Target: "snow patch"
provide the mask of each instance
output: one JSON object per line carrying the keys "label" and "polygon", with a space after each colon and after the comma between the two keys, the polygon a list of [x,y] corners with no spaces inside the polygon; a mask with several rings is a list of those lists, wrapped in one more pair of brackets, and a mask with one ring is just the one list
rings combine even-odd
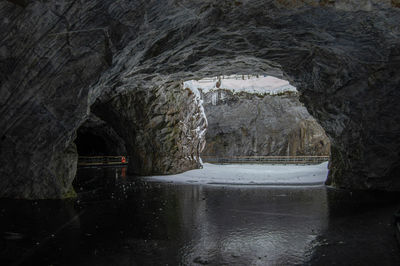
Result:
{"label": "snow patch", "polygon": [[[205,136],[208,124],[207,118],[205,112],[203,105],[203,100],[201,99],[201,95],[198,89],[194,87],[192,88],[188,88],[194,95],[194,102],[197,107],[198,107],[198,112],[194,112],[193,115],[193,120],[197,121],[198,124],[195,130],[197,137],[201,142],[202,138],[205,142]],[[203,165],[203,163],[200,157],[201,156],[196,156],[197,160],[200,164],[201,165]],[[185,88],[181,82],[181,89]]]}
{"label": "snow patch", "polygon": [[280,165],[258,164],[238,164],[218,165],[205,163],[202,169],[191,170],[177,175],[161,176],[154,176],[146,177],[147,180],[154,181],[181,183],[217,185],[253,185],[276,186],[298,186],[323,185],[327,177],[328,171],[328,161],[318,165]]}
{"label": "snow patch", "polygon": [[217,103],[217,101],[218,93],[215,93],[215,91],[212,95],[212,104],[214,107]]}
{"label": "snow patch", "polygon": [[201,89],[203,93],[214,91],[220,89],[230,90],[234,93],[247,92],[247,93],[276,95],[286,92],[297,92],[297,89],[289,84],[289,82],[287,81],[270,76],[239,75],[232,75],[230,76],[225,76],[209,78],[198,80],[191,80],[184,82],[184,87],[191,89],[195,94],[195,92],[199,93],[198,89]]}

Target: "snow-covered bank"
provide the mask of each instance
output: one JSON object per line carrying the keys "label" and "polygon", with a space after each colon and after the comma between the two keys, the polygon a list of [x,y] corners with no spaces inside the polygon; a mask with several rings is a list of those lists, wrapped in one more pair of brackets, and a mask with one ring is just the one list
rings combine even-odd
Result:
{"label": "snow-covered bank", "polygon": [[321,185],[325,182],[328,172],[327,166],[328,162],[317,165],[278,165],[256,164],[234,164],[224,165],[204,164],[203,169],[198,169],[185,172],[177,175],[161,176],[154,176],[145,178],[150,181],[157,181],[179,183],[193,183],[215,185],[254,185],[277,186],[296,186]]}
{"label": "snow-covered bank", "polygon": [[[197,80],[191,80],[184,82],[184,87],[195,91],[200,88],[204,93],[220,89],[230,90],[234,93],[246,92],[248,93],[265,94],[274,95],[286,92],[297,92],[296,88],[290,85],[288,81],[280,79],[270,76],[262,76],[258,77],[254,76],[249,76],[233,75],[217,78],[218,77],[204,79],[196,81]],[[217,87],[217,82],[220,84]]]}

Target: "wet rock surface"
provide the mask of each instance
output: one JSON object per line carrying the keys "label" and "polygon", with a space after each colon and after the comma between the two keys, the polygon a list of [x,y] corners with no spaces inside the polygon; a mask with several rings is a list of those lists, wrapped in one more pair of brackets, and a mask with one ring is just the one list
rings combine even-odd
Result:
{"label": "wet rock surface", "polygon": [[104,103],[138,88],[152,88],[174,81],[226,74],[273,74],[284,77],[301,91],[301,100],[324,129],[332,141],[332,154],[330,183],[341,188],[399,190],[400,148],[400,107],[398,103],[400,78],[400,29],[399,22],[400,12],[397,1],[357,0],[317,1],[278,0],[262,1],[87,1],[4,1],[0,2],[0,105],[0,176],[1,197],[50,197],[52,188],[44,189],[41,193],[21,192],[30,190],[33,184],[45,187],[46,179],[58,186],[57,173],[48,167],[48,158],[58,157],[73,140],[75,132],[87,117],[90,107],[95,102]]}
{"label": "wet rock surface", "polygon": [[261,95],[242,92],[236,94],[228,90],[221,89],[202,94],[203,104],[208,122],[206,137],[206,145],[202,155],[223,157],[238,156],[272,156],[329,155],[329,140],[322,128],[298,100],[298,94],[286,92],[281,95]]}

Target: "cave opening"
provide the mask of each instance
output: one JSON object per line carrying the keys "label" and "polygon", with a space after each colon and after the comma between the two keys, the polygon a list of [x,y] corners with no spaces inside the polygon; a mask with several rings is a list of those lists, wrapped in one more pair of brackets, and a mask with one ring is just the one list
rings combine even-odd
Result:
{"label": "cave opening", "polygon": [[89,156],[112,155],[112,153],[105,144],[106,140],[99,136],[91,132],[78,132],[77,137],[75,141],[75,143],[77,146],[77,150],[79,155],[82,156]]}
{"label": "cave opening", "polygon": [[[287,81],[270,75],[243,75],[224,75],[196,80],[189,80],[184,82],[184,88],[191,90],[200,96],[208,124],[205,135],[206,143],[201,155],[203,162],[216,165],[227,164],[241,164],[237,167],[244,173],[254,171],[252,164],[258,164],[257,169],[262,172],[266,170],[261,165],[286,165],[278,171],[295,171],[294,165],[318,165],[323,164],[324,171],[320,172],[323,176],[319,178],[319,183],[325,182],[327,177],[327,162],[330,156],[330,141],[324,130],[301,102],[299,91]],[[262,183],[279,182],[283,180],[290,181],[284,173],[281,180],[278,175],[272,180],[257,180]],[[311,179],[305,177],[304,182],[308,183]],[[205,168],[211,167],[205,164]]]}
{"label": "cave opening", "polygon": [[78,166],[93,166],[127,164],[127,154],[125,142],[110,125],[93,114],[91,114],[87,120],[83,123],[76,133],[75,144],[77,148],[77,152],[79,157],[78,162]]}
{"label": "cave opening", "polygon": [[[91,114],[87,120],[83,123],[76,133],[75,143],[78,155],[78,166],[77,175],[72,184],[75,190],[81,196],[92,192],[102,196],[107,187],[112,187],[116,186],[115,179],[108,178],[109,175],[117,175],[121,177],[126,176],[128,159],[125,142],[108,123],[102,120],[94,114]],[[94,176],[91,174],[94,169],[98,170]]]}

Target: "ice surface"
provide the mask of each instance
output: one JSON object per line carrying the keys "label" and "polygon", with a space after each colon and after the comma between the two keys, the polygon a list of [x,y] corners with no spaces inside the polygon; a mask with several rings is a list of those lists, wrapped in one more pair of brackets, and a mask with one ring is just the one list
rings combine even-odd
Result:
{"label": "ice surface", "polygon": [[156,176],[146,177],[147,180],[168,182],[181,183],[193,183],[215,185],[261,185],[278,186],[321,185],[325,182],[328,172],[327,166],[328,162],[317,165],[282,165],[260,164],[236,164],[218,165],[205,163],[202,169],[196,169],[175,175],[161,176]]}

